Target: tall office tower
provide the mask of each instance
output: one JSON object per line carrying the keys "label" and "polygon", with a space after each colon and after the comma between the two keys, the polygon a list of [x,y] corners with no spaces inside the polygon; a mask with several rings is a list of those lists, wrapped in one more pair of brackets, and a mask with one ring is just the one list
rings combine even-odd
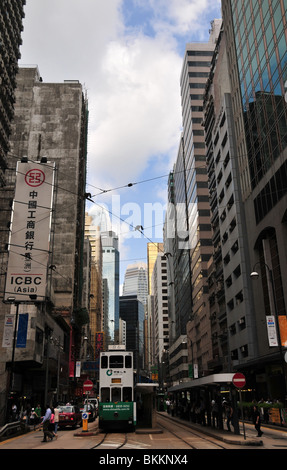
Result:
{"label": "tall office tower", "polygon": [[151,279],[154,266],[158,253],[164,251],[164,248],[163,243],[159,242],[160,243],[153,243],[151,242],[147,244],[147,254],[148,274],[148,292],[150,295],[151,289]]}
{"label": "tall office tower", "polygon": [[123,289],[123,296],[130,295],[136,295],[139,301],[141,301],[144,306],[146,306],[147,302],[148,289],[147,272],[147,268],[145,263],[137,263],[132,265],[128,265],[127,269],[126,269],[124,282]]}
{"label": "tall office tower", "polygon": [[103,331],[103,308],[102,285],[102,249],[100,232],[99,227],[93,224],[93,218],[86,213],[85,218],[85,234],[91,245],[91,265],[89,295],[89,315],[90,319],[89,324],[92,348],[95,354],[97,353],[97,349],[99,345],[95,338],[97,338],[96,333],[99,333]]}
{"label": "tall office tower", "polygon": [[[203,96],[209,73],[216,40],[220,32],[221,20],[213,20],[211,27],[209,43],[188,43],[186,48],[180,81],[182,106],[183,130],[179,148],[177,160],[174,167],[173,195],[177,220],[176,229],[176,245],[172,254],[174,270],[174,296],[175,306],[181,305],[175,316],[177,335],[186,333],[188,337],[189,357],[191,363],[196,363],[201,374],[208,369],[208,363],[211,358],[211,334],[208,305],[208,263],[212,254],[212,234],[211,225],[204,131],[202,127],[203,115]],[[170,356],[175,353],[174,346],[170,348]],[[187,369],[184,376],[188,375]]]}
{"label": "tall office tower", "polygon": [[[134,368],[137,370],[138,374],[143,367],[144,339],[144,307],[142,303],[137,299],[136,295],[129,295],[125,296],[121,296],[119,301],[120,309],[120,315],[121,321],[125,322],[125,335],[126,343],[125,341],[127,351],[132,351],[134,356]],[[137,381],[140,379],[137,377]]]}
{"label": "tall office tower", "polygon": [[248,259],[247,234],[240,187],[238,164],[235,141],[234,124],[231,100],[231,87],[228,71],[226,49],[226,37],[223,28],[217,41],[209,78],[204,97],[204,126],[206,138],[207,156],[207,165],[209,182],[210,204],[212,216],[213,240],[214,253],[209,266],[209,295],[210,317],[212,337],[212,357],[208,365],[210,372],[231,371],[240,368],[249,361],[255,359],[257,351],[257,344],[248,270]]}
{"label": "tall office tower", "polygon": [[164,252],[164,246],[163,242],[154,243],[150,242],[151,243],[147,243],[147,258],[148,280],[148,294],[147,311],[145,321],[145,363],[148,370],[152,362],[152,346],[151,339],[153,335],[152,330],[153,330],[152,317],[152,306],[153,304],[151,294],[152,290],[152,286],[151,282],[154,267],[158,254]]}
{"label": "tall office tower", "polygon": [[[3,1],[0,2],[0,108],[0,267],[0,292],[4,293],[5,275],[7,259],[7,252],[6,247],[9,237],[9,229],[11,205],[11,200],[6,193],[6,189],[11,183],[11,175],[6,172],[11,160],[15,160],[15,157],[8,153],[10,149],[9,139],[11,132],[11,126],[14,115],[16,80],[18,69],[18,60],[20,57],[20,46],[22,43],[21,33],[23,29],[24,7],[26,0]],[[3,304],[1,308],[2,315],[9,312],[9,307]],[[5,410],[5,405],[2,405],[0,396],[0,426],[2,417],[1,410]],[[0,377],[4,375],[0,369]]]}
{"label": "tall office tower", "polygon": [[18,60],[20,57],[20,45],[22,44],[21,33],[23,29],[24,7],[26,0],[2,1],[0,4],[0,39],[1,43],[0,54],[0,125],[1,129],[0,136],[0,188],[10,182],[6,180],[4,173],[9,161],[7,154],[9,149],[9,137],[11,133],[11,124],[14,114],[16,79],[18,68]]}
{"label": "tall office tower", "polygon": [[[39,74],[37,67],[20,67],[17,79],[15,113],[10,140],[11,152],[17,158],[10,158],[9,171],[10,180],[15,182],[15,171],[17,160],[23,160],[43,165],[56,164],[53,207],[52,213],[47,210],[47,217],[52,217],[46,296],[43,303],[20,306],[29,316],[27,327],[27,347],[16,351],[15,358],[20,387],[17,392],[27,395],[27,389],[32,399],[37,399],[43,402],[54,394],[50,380],[57,385],[57,369],[55,365],[58,355],[57,347],[63,347],[65,352],[69,353],[70,376],[74,377],[76,360],[78,359],[81,339],[81,327],[89,320],[83,298],[83,261],[85,205],[87,123],[88,114],[87,105],[82,86],[78,81],[70,81],[62,83],[44,83]],[[49,343],[49,353],[54,360],[45,361],[45,341],[52,337],[58,340],[53,345]],[[14,185],[2,189],[2,197],[12,200],[14,196]],[[66,378],[60,381],[62,390],[70,392],[69,384],[72,390],[76,381],[67,382],[68,373]],[[26,241],[33,240],[33,219],[27,226]],[[49,384],[45,382],[45,369],[49,365]],[[9,348],[3,349],[0,355],[3,360]],[[30,201],[29,206],[36,208],[36,202]],[[37,193],[35,188],[30,197],[35,197]],[[31,256],[36,261],[38,256],[32,252]],[[1,331],[4,324],[1,317]]]}
{"label": "tall office tower", "polygon": [[152,311],[152,322],[153,328],[151,334],[153,357],[153,364],[156,365],[164,360],[164,355],[169,348],[169,329],[168,306],[167,272],[167,257],[162,253],[158,253],[154,266],[151,285],[152,289],[153,306]]}
{"label": "tall office tower", "polygon": [[248,232],[247,240],[250,256],[250,271],[258,272],[259,280],[252,280],[259,351],[257,360],[250,364],[250,373],[253,369],[253,383],[258,392],[282,398],[286,390],[286,364],[282,357],[282,349],[275,346],[276,341],[272,342],[265,322],[270,319],[274,323],[266,323],[272,325],[286,321],[287,287],[283,276],[287,269],[286,237],[287,173],[287,124],[286,81],[287,77],[286,0],[276,0],[253,2],[245,0],[239,3],[228,0],[222,0],[223,21],[227,39],[227,54],[230,72],[232,107],[235,122],[236,142],[242,195]]}
{"label": "tall office tower", "polygon": [[119,328],[119,262],[118,239],[117,235],[113,231],[101,232],[103,263],[103,268],[102,272],[103,282],[104,310],[103,327],[105,334],[106,346],[109,344],[116,344],[118,340]]}

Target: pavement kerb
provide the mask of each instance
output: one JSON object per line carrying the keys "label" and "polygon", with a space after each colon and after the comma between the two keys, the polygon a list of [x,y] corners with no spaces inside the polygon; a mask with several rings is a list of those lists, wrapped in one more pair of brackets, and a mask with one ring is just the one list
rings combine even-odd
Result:
{"label": "pavement kerb", "polygon": [[179,418],[170,416],[164,412],[159,412],[159,414],[172,421],[177,421],[175,422],[181,423],[192,429],[199,431],[209,436],[228,444],[236,445],[251,446],[263,446],[263,440],[257,440],[252,438],[248,438],[244,439],[244,436],[240,434],[240,435],[231,434],[230,437],[228,431],[221,430],[223,431],[213,429],[206,426],[198,425],[194,423],[187,421],[182,420]]}

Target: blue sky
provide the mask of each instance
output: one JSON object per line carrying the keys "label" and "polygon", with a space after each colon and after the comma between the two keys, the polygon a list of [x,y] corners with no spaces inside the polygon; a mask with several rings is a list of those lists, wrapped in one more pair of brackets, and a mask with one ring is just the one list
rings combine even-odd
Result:
{"label": "blue sky", "polygon": [[[128,264],[146,260],[146,246],[148,241],[162,241],[163,215],[167,197],[167,176],[176,158],[181,128],[180,88],[179,81],[186,43],[208,41],[211,20],[221,17],[220,0],[28,0],[25,9],[24,29],[20,65],[37,64],[44,82],[61,82],[67,79],[77,79],[82,83],[89,101],[89,130],[87,192],[92,194],[94,203],[88,203],[87,209],[96,219],[101,205],[105,207],[104,212],[112,217],[114,230],[118,233],[120,241],[121,283]],[[137,225],[143,226],[145,236],[132,228]],[[108,192],[103,193],[99,188]]]}

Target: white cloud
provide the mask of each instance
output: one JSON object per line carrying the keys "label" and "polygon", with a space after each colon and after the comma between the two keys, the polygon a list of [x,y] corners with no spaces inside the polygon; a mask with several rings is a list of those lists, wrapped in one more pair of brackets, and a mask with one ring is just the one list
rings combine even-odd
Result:
{"label": "white cloud", "polygon": [[149,0],[150,4],[155,12],[154,29],[157,31],[168,30],[172,35],[183,36],[188,35],[192,36],[194,41],[194,35],[197,34],[197,40],[201,41],[205,40],[208,33],[208,21],[207,16],[209,16],[209,21],[214,20],[213,12],[220,10],[221,0],[169,0],[167,3],[166,0]]}
{"label": "white cloud", "polygon": [[105,57],[101,65],[106,88],[102,84],[99,95],[96,89],[93,97],[93,101],[99,109],[92,109],[93,119],[89,137],[89,149],[91,170],[95,175],[99,172],[103,175],[108,176],[119,184],[126,183],[139,175],[146,167],[150,159],[170,152],[178,142],[181,119],[180,103],[179,77],[182,59],[173,51],[169,49],[168,44],[160,39],[156,40],[144,36],[124,38],[120,41],[110,43]]}
{"label": "white cloud", "polygon": [[[28,0],[25,7],[25,14],[21,64],[37,64],[44,81],[51,82],[60,82],[66,79],[78,79],[87,90],[89,106],[88,181],[88,191],[94,195],[100,192],[97,188],[109,189],[148,178],[166,174],[171,170],[177,154],[181,125],[180,78],[185,42],[208,40],[208,30],[220,7],[220,0],[129,0],[34,0]],[[141,185],[138,192],[135,187],[131,192],[121,190],[122,204],[126,202],[125,195],[135,202],[136,196],[144,198],[149,190],[149,200],[164,201],[164,183],[160,181],[152,186]],[[112,226],[120,233],[121,257],[127,257],[132,242],[129,238],[128,225],[119,220],[117,227]],[[109,204],[111,196],[118,193],[112,191],[94,201]],[[129,24],[125,24],[123,12],[129,15]],[[137,5],[137,10],[133,10],[132,5]],[[145,24],[142,28],[141,15]]]}

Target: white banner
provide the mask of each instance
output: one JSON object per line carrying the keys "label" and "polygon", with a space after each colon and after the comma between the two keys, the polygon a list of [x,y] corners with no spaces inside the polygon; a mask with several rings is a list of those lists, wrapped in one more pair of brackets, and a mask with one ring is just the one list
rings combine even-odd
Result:
{"label": "white banner", "polygon": [[18,162],[17,168],[15,198],[13,202],[12,220],[9,244],[9,255],[4,300],[19,302],[25,302],[33,300],[44,301],[46,295],[47,273],[47,266],[49,258],[51,220],[52,210],[54,175],[55,165],[51,163],[43,164],[30,162],[26,163]]}
{"label": "white banner", "polygon": [[8,347],[12,347],[13,343],[14,333],[14,324],[16,315],[14,314],[6,314],[5,317],[4,325],[2,342],[2,346],[3,348]]}
{"label": "white banner", "polygon": [[272,346],[278,346],[277,332],[276,330],[275,317],[272,315],[268,316],[266,316],[267,328],[269,344],[270,348]]}

